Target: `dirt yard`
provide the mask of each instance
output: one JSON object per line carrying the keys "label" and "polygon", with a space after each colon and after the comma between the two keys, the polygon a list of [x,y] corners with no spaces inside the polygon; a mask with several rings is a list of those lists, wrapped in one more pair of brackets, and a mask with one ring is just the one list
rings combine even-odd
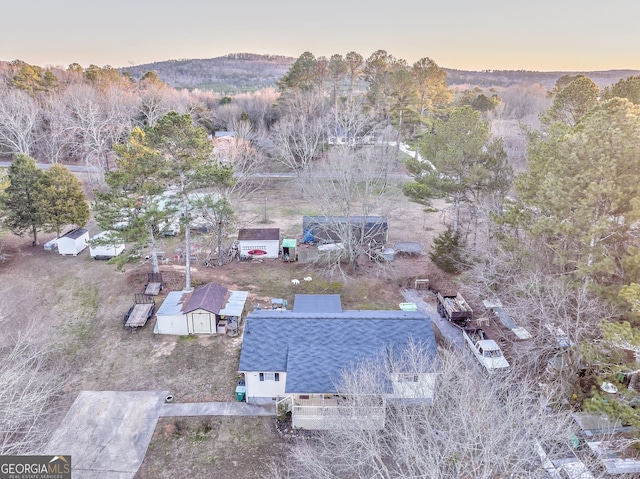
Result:
{"label": "dirt yard", "polygon": [[[151,265],[146,261],[128,265],[125,272],[118,272],[112,265],[91,259],[87,249],[76,257],[67,257],[32,246],[30,239],[6,236],[3,248],[9,259],[0,264],[0,322],[4,331],[19,331],[30,325],[39,340],[55,346],[62,360],[57,367],[64,368],[66,380],[60,385],[49,426],[60,421],[80,390],[169,390],[177,402],[216,401],[233,401],[242,337],[180,337],[153,335],[154,319],[135,333],[122,328],[122,318],[133,302],[133,293],[142,292]],[[192,271],[194,286],[213,281],[230,288],[249,291],[248,309],[269,306],[271,297],[286,298],[291,304],[295,293],[340,293],[346,309],[397,308],[402,299],[399,289],[411,284],[416,277],[429,277],[434,283],[448,284],[448,279],[431,264],[426,253],[442,224],[437,214],[425,214],[421,206],[409,202],[399,193],[393,210],[387,212],[390,242],[417,241],[425,246],[423,254],[411,257],[398,255],[381,273],[369,260],[363,261],[360,274],[346,282],[323,278],[311,266],[274,260],[233,262],[214,268],[196,264]],[[168,477],[259,477],[266,469],[265,458],[277,456],[286,442],[275,429],[275,420],[267,418],[206,418],[184,419],[166,418],[159,422],[144,462],[136,477],[140,479]],[[301,237],[302,214],[314,214],[313,205],[288,197],[292,187],[286,182],[276,181],[252,200],[235,207],[244,227],[279,227],[282,235]],[[172,261],[161,266],[165,287],[157,302],[158,308],[167,292],[184,288],[184,265]],[[161,246],[169,257],[180,247],[179,239],[167,238]],[[314,281],[294,287],[290,279],[312,276]],[[193,240],[203,245],[208,241],[201,235]],[[90,233],[98,232],[95,224],[89,224]],[[42,235],[41,243],[51,239],[53,235]]]}

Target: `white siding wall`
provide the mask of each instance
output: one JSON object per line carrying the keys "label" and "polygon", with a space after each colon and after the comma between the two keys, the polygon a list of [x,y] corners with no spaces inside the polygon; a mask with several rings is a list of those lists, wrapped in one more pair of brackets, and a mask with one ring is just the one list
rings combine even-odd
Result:
{"label": "white siding wall", "polygon": [[279,372],[279,381],[267,380],[265,377],[265,381],[260,381],[260,376],[259,372],[246,372],[245,376],[246,394],[247,402],[251,403],[253,398],[268,399],[285,396],[286,378],[286,372]]}
{"label": "white siding wall", "polygon": [[393,382],[394,396],[400,398],[434,399],[437,374],[433,373],[428,373],[418,374],[411,373],[407,374],[394,374]]}
{"label": "white siding wall", "polygon": [[[117,256],[123,252],[125,248],[124,242],[119,244],[109,245],[97,245],[89,247],[91,257],[101,256],[108,257],[113,257]],[[92,240],[103,237],[105,236],[103,232],[91,238]]]}
{"label": "white siding wall", "polygon": [[247,256],[248,251],[257,249],[266,251],[267,255],[257,256],[259,258],[278,258],[279,254],[279,240],[239,240],[239,252],[241,256]]}
{"label": "white siding wall", "polygon": [[185,315],[180,314],[178,315],[165,315],[157,317],[157,325],[158,333],[161,334],[188,335],[187,320]]}
{"label": "white siding wall", "polygon": [[88,232],[81,236],[76,239],[65,237],[60,237],[58,240],[58,252],[62,255],[77,255],[88,246],[88,242],[89,236]]}

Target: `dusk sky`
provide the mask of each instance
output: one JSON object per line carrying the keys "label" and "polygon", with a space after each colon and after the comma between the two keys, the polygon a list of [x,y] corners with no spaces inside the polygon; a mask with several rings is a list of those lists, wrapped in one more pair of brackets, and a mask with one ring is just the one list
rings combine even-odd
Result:
{"label": "dusk sky", "polygon": [[282,55],[297,57],[306,50],[318,57],[355,51],[366,57],[379,48],[411,63],[423,57],[429,57],[442,67],[474,70],[493,69],[520,69],[546,71],[579,71],[621,69],[640,69],[640,2],[636,0],[615,0],[597,3],[589,0],[554,0],[522,1],[490,0],[390,1],[370,0],[366,2],[329,0],[318,2],[279,0],[210,1],[194,0],[34,0],[28,1],[0,0],[3,23],[0,33],[0,60],[9,61],[19,59],[35,65],[67,66],[72,63],[119,67],[172,59],[209,58],[240,52]]}

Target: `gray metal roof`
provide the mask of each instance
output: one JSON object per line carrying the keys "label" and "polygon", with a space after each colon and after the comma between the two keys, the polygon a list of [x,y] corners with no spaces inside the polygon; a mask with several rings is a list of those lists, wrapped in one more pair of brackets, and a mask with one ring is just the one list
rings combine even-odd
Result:
{"label": "gray metal roof", "polygon": [[287,372],[286,393],[335,393],[335,382],[340,380],[342,371],[353,367],[357,361],[375,356],[391,346],[394,352],[400,350],[410,339],[423,344],[427,354],[437,361],[437,350],[430,318],[417,312],[393,311],[344,311],[340,313],[295,313],[291,311],[258,310],[249,314],[246,322],[239,367],[240,371]]}
{"label": "gray metal roof", "polygon": [[159,316],[179,315],[184,314],[182,310],[185,299],[189,297],[190,292],[186,291],[172,291],[167,294],[167,296],[157,311],[156,315]]}
{"label": "gray metal roof", "polygon": [[81,228],[77,228],[79,229],[72,230],[68,232],[60,238],[64,238],[77,239],[84,235],[88,233],[88,230]]}
{"label": "gray metal roof", "polygon": [[294,300],[293,313],[316,313],[320,312],[325,313],[342,313],[341,299],[339,294],[296,294]]}
{"label": "gray metal roof", "polygon": [[229,291],[230,295],[229,298],[224,306],[219,312],[218,314],[222,316],[227,316],[240,317],[243,313],[247,297],[248,297],[248,292],[244,291]]}
{"label": "gray metal roof", "polygon": [[348,216],[350,217],[342,216],[303,216],[303,228],[307,225],[320,225],[342,223],[350,223],[354,225],[359,225],[363,224],[368,225],[379,225],[384,229],[388,228],[387,218],[384,216]]}

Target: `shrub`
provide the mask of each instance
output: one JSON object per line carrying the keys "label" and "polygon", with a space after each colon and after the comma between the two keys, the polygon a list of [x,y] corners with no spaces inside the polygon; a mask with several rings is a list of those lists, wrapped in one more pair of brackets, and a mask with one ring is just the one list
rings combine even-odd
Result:
{"label": "shrub", "polygon": [[435,238],[432,245],[432,250],[429,254],[430,259],[443,271],[454,274],[460,273],[465,268],[466,264],[464,257],[465,243],[459,233],[455,233],[450,226]]}

